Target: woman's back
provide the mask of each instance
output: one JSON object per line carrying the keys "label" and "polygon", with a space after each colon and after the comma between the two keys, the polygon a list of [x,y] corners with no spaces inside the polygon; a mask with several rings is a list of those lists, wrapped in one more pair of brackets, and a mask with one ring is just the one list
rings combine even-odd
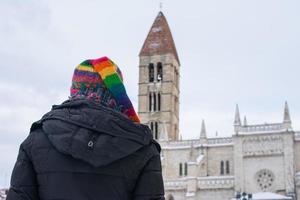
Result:
{"label": "woman's back", "polygon": [[28,199],[25,197],[30,195],[30,199],[65,200],[102,199],[116,200],[137,199],[163,199],[164,193],[160,162],[159,145],[153,141],[148,127],[133,123],[112,110],[94,105],[90,102],[82,100],[75,100],[66,102],[56,107],[39,121],[33,125],[29,137],[22,143],[19,157],[12,178],[12,186],[8,195],[8,199]]}
{"label": "woman's back", "polygon": [[140,120],[134,109],[123,84],[123,76],[117,65],[106,57],[93,60],[86,60],[76,67],[73,76],[69,100],[58,106],[54,106],[50,112],[44,115],[42,119],[32,125],[30,135],[21,145],[19,155],[12,175],[11,186],[6,200],[100,200],[125,200],[130,199],[157,200],[164,199],[164,191],[161,171],[160,152],[160,145],[154,141],[150,130],[147,126],[140,124]]}

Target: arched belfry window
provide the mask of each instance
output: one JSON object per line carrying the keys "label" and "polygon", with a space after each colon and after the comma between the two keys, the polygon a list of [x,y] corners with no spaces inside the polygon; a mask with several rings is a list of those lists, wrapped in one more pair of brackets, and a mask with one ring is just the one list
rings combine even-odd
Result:
{"label": "arched belfry window", "polygon": [[157,94],[158,100],[158,109],[156,110],[160,111],[161,109],[161,94],[159,93]]}
{"label": "arched belfry window", "polygon": [[151,121],[149,124],[149,128],[151,129],[154,139],[159,139],[159,122],[155,121]]}
{"label": "arched belfry window", "polygon": [[226,174],[230,174],[230,167],[228,159],[226,162]]}
{"label": "arched belfry window", "polygon": [[220,166],[220,174],[223,175],[224,175],[224,161],[221,161]]}
{"label": "arched belfry window", "polygon": [[156,111],[157,109],[157,94],[155,93],[153,93],[153,102],[154,100],[153,105],[154,103],[153,107],[153,111]]}
{"label": "arched belfry window", "polygon": [[154,82],[154,67],[153,63],[150,63],[148,67],[149,81],[150,82]]}
{"label": "arched belfry window", "polygon": [[159,62],[157,64],[157,80],[158,82],[163,80],[163,69],[162,64],[163,63]]}
{"label": "arched belfry window", "polygon": [[148,98],[149,98],[148,104],[149,102],[148,108],[149,106],[149,111],[160,111],[161,109],[161,96],[160,92],[149,92]]}
{"label": "arched belfry window", "polygon": [[153,123],[155,124],[154,137],[156,139],[158,139],[158,122]]}

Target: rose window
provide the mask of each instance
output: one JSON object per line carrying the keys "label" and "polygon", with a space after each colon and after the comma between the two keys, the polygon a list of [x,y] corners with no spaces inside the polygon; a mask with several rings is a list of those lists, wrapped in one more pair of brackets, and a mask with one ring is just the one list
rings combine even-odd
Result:
{"label": "rose window", "polygon": [[274,174],[269,170],[265,169],[258,171],[255,177],[258,187],[263,191],[268,191],[273,186],[275,177],[274,178]]}

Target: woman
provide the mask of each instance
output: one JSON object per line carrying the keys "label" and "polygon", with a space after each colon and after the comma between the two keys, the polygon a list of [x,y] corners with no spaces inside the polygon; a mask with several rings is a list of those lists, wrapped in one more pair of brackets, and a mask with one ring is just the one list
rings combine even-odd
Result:
{"label": "woman", "polygon": [[57,106],[53,106],[52,110],[43,116],[40,121],[33,123],[30,133],[26,140],[21,144],[19,154],[12,174],[11,185],[8,193],[7,200],[36,200],[40,199],[55,200],[137,200],[159,200],[164,199],[164,192],[160,158],[160,145],[153,140],[151,132],[147,126],[140,124],[140,121],[124,88],[122,74],[118,67],[106,56],[98,59],[83,61],[75,70],[72,81],[70,99]]}

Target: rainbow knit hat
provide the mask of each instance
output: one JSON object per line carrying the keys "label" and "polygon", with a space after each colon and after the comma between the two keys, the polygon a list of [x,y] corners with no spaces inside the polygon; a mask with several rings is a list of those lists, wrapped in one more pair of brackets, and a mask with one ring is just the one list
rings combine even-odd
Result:
{"label": "rainbow knit hat", "polygon": [[106,57],[102,57],[97,59],[91,60],[87,60],[78,65],[75,70],[73,76],[71,89],[70,91],[71,95],[71,99],[81,98],[90,99],[100,103],[105,106],[109,107],[122,113],[130,119],[135,122],[140,122],[140,120],[134,109],[132,104],[126,92],[123,82],[123,77],[121,72],[117,65],[113,61]]}

